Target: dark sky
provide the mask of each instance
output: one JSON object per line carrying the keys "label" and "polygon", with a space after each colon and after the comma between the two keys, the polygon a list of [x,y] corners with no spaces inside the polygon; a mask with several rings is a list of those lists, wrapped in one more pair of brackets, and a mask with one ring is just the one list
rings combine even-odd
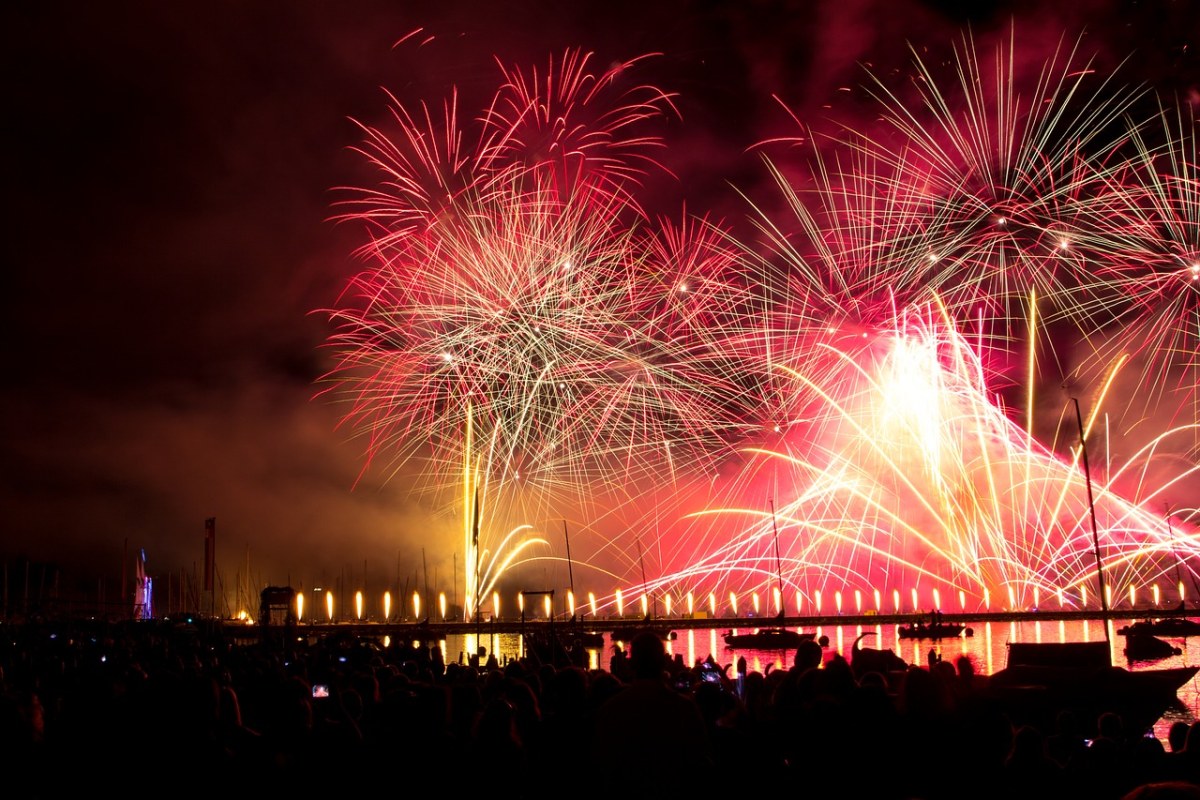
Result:
{"label": "dark sky", "polygon": [[[72,575],[118,574],[125,549],[145,548],[152,572],[193,571],[202,560],[204,519],[216,516],[222,568],[231,575],[248,559],[259,583],[315,583],[343,571],[414,569],[422,562],[448,576],[458,539],[441,535],[448,522],[375,474],[355,484],[363,464],[359,445],[337,428],[337,409],[313,399],[325,362],[326,321],[312,310],[329,306],[357,266],[351,253],[364,239],[360,228],[330,223],[336,186],[367,184],[375,178],[348,148],[360,140],[352,120],[383,121],[389,89],[403,102],[439,102],[457,85],[467,107],[495,90],[495,58],[538,66],[567,47],[596,52],[598,64],[658,52],[646,79],[680,95],[664,159],[679,179],[647,187],[650,198],[731,217],[741,213],[726,184],[750,187],[759,177],[758,163],[745,149],[787,124],[773,94],[813,122],[854,99],[838,89],[861,82],[860,62],[901,64],[907,41],[943,49],[969,25],[984,40],[1015,22],[1035,61],[1041,44],[1080,34],[1110,63],[1137,52],[1127,74],[1167,92],[1186,91],[1196,66],[1188,39],[1200,18],[1190,3],[1088,3],[736,2],[471,3],[362,1],[16,2],[0,10],[3,41],[5,234],[2,240],[3,446],[0,469],[2,555],[58,562]],[[422,46],[392,44],[417,27],[435,38]]]}

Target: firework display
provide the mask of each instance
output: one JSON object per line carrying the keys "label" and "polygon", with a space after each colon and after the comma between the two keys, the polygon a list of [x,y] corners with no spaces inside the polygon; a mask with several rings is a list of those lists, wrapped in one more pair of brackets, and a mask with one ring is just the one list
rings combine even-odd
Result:
{"label": "firework display", "polygon": [[866,595],[874,608],[914,609],[953,596],[966,608],[1098,605],[1101,573],[1112,604],[1163,588],[1176,601],[1190,592],[1196,523],[1200,239],[1194,131],[1182,110],[1093,69],[1076,47],[1060,46],[1025,87],[1012,41],[986,52],[964,35],[947,63],[933,65],[914,55],[910,79],[868,77],[874,122],[765,142],[761,152],[770,195],[745,194],[749,236],[685,213],[667,220],[639,204],[640,179],[656,170],[657,124],[673,114],[671,94],[635,81],[640,59],[592,73],[588,56],[570,50],[541,70],[500,65],[497,95],[465,125],[452,95],[438,115],[393,101],[393,132],[365,126],[362,153],[381,175],[377,187],[350,190],[342,219],[366,225],[365,267],[333,309],[328,396],[346,403],[345,423],[364,439],[365,468],[418,475],[413,484],[462,517],[469,616],[513,569],[567,559],[553,533],[569,519],[580,578],[607,609],[631,593],[655,598],[769,596],[796,614],[819,609],[825,598]]}

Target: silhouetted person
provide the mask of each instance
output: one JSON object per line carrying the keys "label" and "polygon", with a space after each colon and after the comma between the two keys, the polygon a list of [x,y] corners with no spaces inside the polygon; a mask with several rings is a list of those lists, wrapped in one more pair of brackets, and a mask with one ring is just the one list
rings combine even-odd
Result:
{"label": "silhouetted person", "polygon": [[1009,797],[1046,798],[1060,797],[1064,788],[1062,767],[1046,753],[1044,733],[1032,725],[1021,725],[1014,733],[1011,749],[1003,767],[1003,784]]}
{"label": "silhouetted person", "polygon": [[1076,713],[1069,709],[1063,709],[1058,712],[1055,719],[1055,732],[1047,737],[1046,746],[1047,754],[1057,762],[1060,766],[1065,768],[1074,760],[1080,758],[1085,746],[1085,739],[1079,719]]}
{"label": "silhouetted person", "polygon": [[527,782],[528,753],[520,734],[517,719],[517,712],[512,703],[502,696],[495,696],[487,702],[473,725],[468,751],[470,767],[482,774],[505,775],[505,783],[521,786]]}
{"label": "silhouetted person", "polygon": [[1189,728],[1189,724],[1180,720],[1176,720],[1170,727],[1168,733],[1168,744],[1170,752],[1175,753],[1182,751],[1186,745]]}
{"label": "silhouetted person", "polygon": [[[665,649],[662,640],[651,631],[636,635],[630,646],[629,664],[632,672],[632,679],[597,709],[591,747],[593,769],[599,774],[620,778],[625,788],[624,794],[631,797],[664,797],[711,787],[711,771],[714,759],[704,720],[695,699],[670,687],[665,677]],[[592,785],[591,789],[598,794],[601,787]]]}

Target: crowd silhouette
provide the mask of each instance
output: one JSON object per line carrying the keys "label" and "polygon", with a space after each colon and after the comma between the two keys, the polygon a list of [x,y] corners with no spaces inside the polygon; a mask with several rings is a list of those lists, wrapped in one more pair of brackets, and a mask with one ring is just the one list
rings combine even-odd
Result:
{"label": "crowd silhouette", "polygon": [[144,621],[120,624],[48,623],[0,626],[0,751],[11,776],[17,768],[33,782],[25,797],[56,797],[154,776],[186,797],[217,791],[372,791],[378,779],[402,792],[429,785],[499,797],[665,797],[786,787],[799,796],[830,794],[904,800],[955,798],[1200,798],[1200,723],[1176,722],[1166,742],[1125,726],[1117,713],[1104,713],[1091,729],[1065,710],[1050,729],[1015,722],[986,698],[969,658],[909,667],[901,672],[856,671],[848,659],[805,641],[783,669],[747,670],[744,659],[723,667],[711,657],[692,665],[667,655],[661,637],[641,633],[604,670],[527,658],[499,660],[483,653],[446,662],[436,644],[407,642],[389,645],[332,634],[315,643],[284,635],[235,644],[217,627]]}

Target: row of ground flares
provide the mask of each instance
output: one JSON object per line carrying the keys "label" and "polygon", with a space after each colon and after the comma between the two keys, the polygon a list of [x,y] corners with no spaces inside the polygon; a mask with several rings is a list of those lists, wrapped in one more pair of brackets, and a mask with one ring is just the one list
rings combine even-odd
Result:
{"label": "row of ground flares", "polygon": [[[743,606],[736,592],[729,592],[723,604],[715,592],[710,592],[705,601],[697,603],[693,592],[681,597],[678,609],[670,593],[656,599],[645,593],[640,594],[631,607],[627,606],[622,592],[618,589],[609,603],[601,604],[593,592],[587,592],[587,604],[577,604],[574,592],[567,590],[565,607],[556,610],[552,593],[539,593],[540,603],[527,603],[525,593],[516,594],[515,606],[520,617],[553,619],[557,614],[572,619],[578,614],[599,617],[603,614],[620,618],[634,610],[641,618],[679,615],[685,618],[696,618],[700,615],[716,618],[723,612],[729,617],[758,617],[764,613],[762,598],[758,592],[751,593]],[[928,609],[945,611],[940,590],[932,589],[928,604],[921,602],[917,588],[909,591],[910,606],[903,606],[904,592],[892,590],[890,610],[885,607],[883,592],[875,589],[869,605],[861,590],[855,590],[849,598],[840,591],[833,592],[833,609],[825,607],[821,591],[815,590],[811,603],[805,603],[802,593],[795,594],[794,615],[822,616],[826,614],[919,613]],[[430,610],[423,602],[421,592],[413,592],[406,607],[395,599],[390,591],[384,591],[375,607],[383,616],[375,616],[363,591],[358,589],[354,594],[353,621],[400,621],[406,619],[421,620],[423,612],[428,618]],[[320,622],[321,611],[328,622],[347,620],[345,613],[338,608],[334,590],[318,591],[315,607],[309,604],[303,592],[296,592],[294,611],[298,620]],[[958,613],[1006,611],[1018,610],[1015,588],[1009,585],[1006,607],[993,607],[990,592],[985,588],[981,605],[968,609],[966,592],[959,590],[957,598]],[[1127,597],[1129,610],[1136,609],[1145,598],[1153,608],[1160,608],[1169,600],[1161,586],[1154,584],[1139,591],[1131,587]],[[1086,587],[1081,587],[1078,596],[1069,596],[1062,589],[1047,599],[1047,610],[1074,610],[1086,607],[1088,596]],[[770,591],[771,603],[766,613],[778,615],[786,613],[781,592],[777,589]],[[445,592],[437,595],[437,611],[442,622],[450,620],[451,608]],[[487,610],[490,619],[503,619],[503,601],[496,591]],[[1033,587],[1033,611],[1042,607],[1042,597],[1038,587]],[[1176,587],[1177,603],[1187,602],[1184,585],[1181,580]],[[1107,608],[1115,608],[1119,603],[1107,587]],[[241,611],[238,617],[252,623],[251,612]]]}

